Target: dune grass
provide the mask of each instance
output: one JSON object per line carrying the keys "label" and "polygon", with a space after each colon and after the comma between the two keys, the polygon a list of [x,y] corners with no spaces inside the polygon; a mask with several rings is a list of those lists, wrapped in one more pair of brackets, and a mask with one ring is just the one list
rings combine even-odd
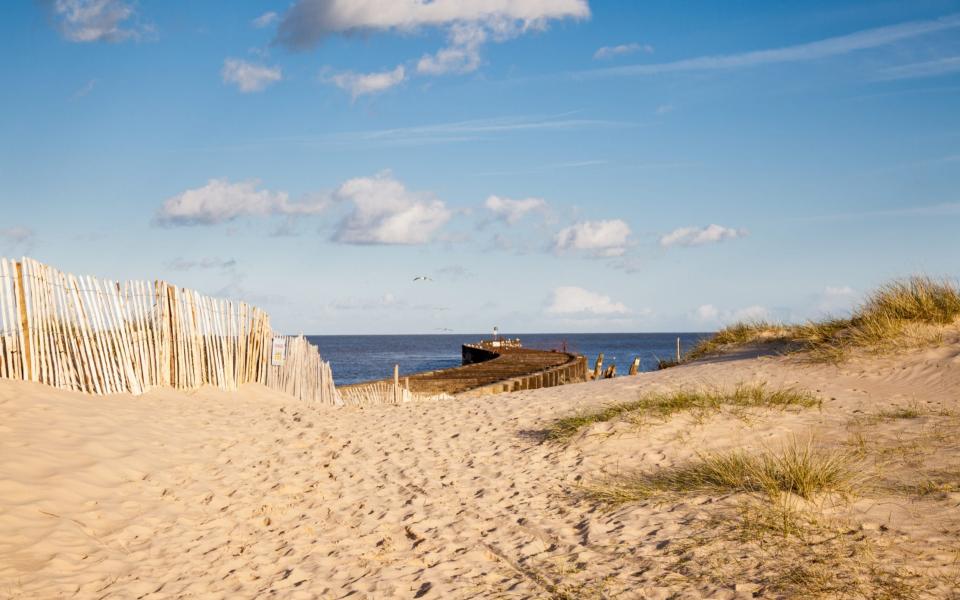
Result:
{"label": "dune grass", "polygon": [[605,422],[634,415],[649,416],[666,419],[680,412],[697,412],[701,414],[717,412],[724,406],[743,408],[786,408],[792,406],[807,408],[820,406],[822,401],[815,395],[808,391],[791,388],[769,388],[764,384],[746,384],[740,383],[731,390],[711,389],[683,389],[671,392],[648,393],[633,401],[609,405],[591,412],[583,412],[556,420],[547,430],[547,439],[555,441],[567,441],[581,430],[595,423]]}
{"label": "dune grass", "polygon": [[826,361],[840,361],[854,348],[878,352],[938,342],[940,338],[940,327],[954,323],[960,316],[960,289],[952,281],[921,276],[915,276],[885,284],[870,294],[849,318],[831,318],[799,324],[789,325],[760,321],[735,323],[720,330],[712,337],[701,341],[684,357],[685,361],[694,360],[725,349],[750,343],[787,342],[796,349],[809,351],[813,358]]}
{"label": "dune grass", "polygon": [[857,479],[852,454],[841,450],[826,450],[816,447],[811,440],[801,441],[794,439],[779,450],[750,453],[741,450],[701,455],[698,460],[671,468],[616,476],[588,489],[589,496],[611,504],[619,504],[666,496],[736,493],[763,493],[773,497],[787,492],[808,500],[823,492],[847,493],[852,490]]}

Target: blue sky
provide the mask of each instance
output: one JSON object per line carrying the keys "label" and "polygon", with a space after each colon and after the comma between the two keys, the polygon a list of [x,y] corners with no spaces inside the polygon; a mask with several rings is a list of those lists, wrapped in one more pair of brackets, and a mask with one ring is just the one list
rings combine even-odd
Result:
{"label": "blue sky", "polygon": [[7,6],[0,27],[0,207],[0,255],[33,257],[68,271],[112,278],[164,279],[212,294],[251,301],[272,312],[275,327],[291,333],[433,333],[441,331],[637,331],[708,330],[741,317],[798,320],[847,310],[868,290],[889,278],[917,273],[960,276],[960,1],[860,2],[603,2],[595,0],[313,0],[208,2],[104,0],[52,0]]}

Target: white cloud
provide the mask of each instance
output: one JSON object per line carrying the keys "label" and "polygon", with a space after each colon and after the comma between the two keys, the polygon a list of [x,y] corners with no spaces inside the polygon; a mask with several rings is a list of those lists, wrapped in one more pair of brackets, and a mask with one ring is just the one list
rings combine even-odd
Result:
{"label": "white cloud", "polygon": [[235,183],[219,179],[212,179],[204,186],[188,190],[166,200],[156,214],[155,221],[158,225],[170,226],[193,225],[213,225],[234,220],[243,216],[257,216],[307,214],[314,214],[324,211],[329,201],[323,197],[317,197],[301,203],[290,203],[287,193],[258,189],[259,181],[253,180]]}
{"label": "white cloud", "polygon": [[859,297],[858,293],[851,286],[826,286],[816,302],[816,309],[820,315],[844,313],[851,310]]}
{"label": "white cloud", "polygon": [[492,195],[485,200],[484,207],[492,214],[493,218],[511,225],[515,224],[528,214],[534,212],[546,210],[548,206],[547,202],[540,198],[529,198],[518,200],[514,200],[509,198]]}
{"label": "white cloud", "polygon": [[443,202],[427,194],[408,191],[403,184],[386,173],[371,177],[356,178],[346,181],[334,193],[334,199],[353,203],[353,211],[341,221],[333,240],[349,244],[423,244],[432,241],[434,234],[451,218],[452,213]]}
{"label": "white cloud", "polygon": [[669,104],[662,104],[657,107],[656,111],[655,111],[657,115],[665,115],[670,113],[674,111],[675,107]]}
{"label": "white cloud", "polygon": [[768,321],[773,320],[771,311],[765,307],[760,305],[753,305],[734,310],[722,310],[711,304],[705,304],[700,306],[693,312],[692,317],[693,321],[704,324],[715,325],[719,323],[751,322],[760,321]]}
{"label": "white cloud", "polygon": [[176,271],[188,271],[198,269],[204,270],[213,269],[231,269],[236,266],[237,262],[235,259],[226,259],[205,257],[203,258],[188,259],[182,258],[176,258],[168,262],[166,266],[170,269]]}
{"label": "white cloud", "polygon": [[417,63],[416,72],[427,75],[472,72],[481,65],[480,49],[488,41],[501,42],[518,36],[530,30],[544,29],[549,21],[564,18],[584,19],[591,16],[587,0],[435,0],[428,2],[421,0],[298,0],[282,18],[275,41],[290,48],[302,50],[314,47],[329,35],[380,32],[408,32],[427,27],[446,29],[448,39],[447,46],[432,54],[424,54]]}
{"label": "white cloud", "polygon": [[877,75],[876,79],[882,81],[931,77],[951,74],[960,71],[960,56],[951,56],[934,60],[891,67],[884,69]]}
{"label": "white cloud", "polygon": [[269,11],[259,16],[251,21],[252,25],[256,28],[260,29],[268,27],[279,20],[279,15],[273,11]]}
{"label": "white cloud", "polygon": [[640,51],[650,54],[654,51],[653,46],[648,44],[630,43],[613,46],[605,46],[598,49],[593,55],[594,59],[601,60],[614,58],[620,56],[631,54]]}
{"label": "white cloud", "polygon": [[234,84],[244,93],[257,92],[282,79],[282,71],[280,67],[272,67],[254,64],[239,59],[227,58],[221,72],[223,82]]}
{"label": "white cloud", "polygon": [[35,239],[35,233],[31,228],[20,226],[0,228],[0,251],[15,254],[25,254],[31,252]]}
{"label": "white cloud", "polygon": [[627,223],[622,220],[589,221],[580,222],[563,229],[557,233],[554,239],[554,249],[559,252],[573,250],[590,252],[595,256],[606,257],[621,256],[625,253],[631,231]]}
{"label": "white cloud", "polygon": [[392,70],[364,74],[349,72],[344,72],[325,77],[324,81],[332,83],[338,87],[349,92],[354,99],[360,96],[382,92],[403,82],[405,78],[405,68],[400,65]]}
{"label": "white cloud", "polygon": [[123,24],[135,15],[135,11],[131,3],[121,0],[54,0],[51,4],[57,27],[66,39],[73,42],[90,42],[103,41],[116,42],[139,37],[140,32],[133,28],[124,28]]}
{"label": "white cloud", "polygon": [[703,322],[712,322],[718,320],[720,312],[713,304],[705,304],[697,308],[695,315],[696,320]]}
{"label": "white cloud", "polygon": [[768,320],[771,318],[770,311],[765,307],[758,305],[753,305],[734,311],[731,320],[735,322],[750,322]]}
{"label": "white cloud", "polygon": [[543,116],[520,116],[479,119],[420,126],[364,131],[347,132],[331,139],[348,142],[371,143],[381,145],[418,145],[470,141],[529,131],[573,131],[587,129],[626,128],[634,126],[634,123],[603,120],[570,118],[571,112],[562,114]]}
{"label": "white cloud", "polygon": [[660,237],[660,246],[667,247],[678,245],[683,246],[697,246],[745,237],[748,233],[745,229],[734,229],[712,224],[704,228],[696,227],[682,227]]}
{"label": "white cloud", "polygon": [[481,65],[480,48],[487,39],[487,34],[483,27],[473,24],[456,24],[451,27],[449,37],[448,46],[431,55],[425,55],[417,62],[417,72],[422,74],[437,75],[452,73],[467,73],[475,70]]}
{"label": "white cloud", "polygon": [[572,286],[562,286],[554,289],[546,311],[548,314],[562,316],[609,316],[626,314],[630,311],[623,303],[614,301],[608,296],[595,293],[580,287]]}
{"label": "white cloud", "polygon": [[463,24],[480,25],[499,35],[506,35],[513,30],[542,29],[549,20],[567,18],[588,18],[590,14],[587,0],[434,0],[430,3],[419,0],[299,0],[284,16],[278,31],[277,42],[296,49],[312,48],[329,35],[355,33],[367,31],[411,31],[421,27],[446,27]]}
{"label": "white cloud", "polygon": [[579,73],[580,76],[620,76],[653,75],[677,72],[747,68],[759,65],[816,60],[883,46],[931,33],[960,27],[960,15],[955,14],[932,20],[907,22],[895,25],[871,29],[797,45],[726,55],[704,56],[657,64],[646,64],[604,68]]}

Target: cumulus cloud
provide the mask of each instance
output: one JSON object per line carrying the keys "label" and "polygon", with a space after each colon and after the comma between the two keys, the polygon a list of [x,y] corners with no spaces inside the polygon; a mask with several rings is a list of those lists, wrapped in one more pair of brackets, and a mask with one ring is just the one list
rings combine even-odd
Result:
{"label": "cumulus cloud", "polygon": [[594,54],[594,59],[600,60],[609,59],[642,51],[649,54],[654,51],[653,45],[648,44],[631,43],[612,46],[604,46],[598,49]]}
{"label": "cumulus cloud", "polygon": [[504,32],[513,28],[524,30],[544,27],[549,20],[567,18],[587,18],[590,14],[587,0],[436,0],[429,2],[418,0],[300,0],[283,16],[275,41],[293,49],[307,49],[315,46],[329,35],[359,33],[373,31],[411,31],[421,27],[446,27],[459,24],[470,24],[483,26],[494,32]]}
{"label": "cumulus cloud", "polygon": [[631,232],[629,225],[621,219],[612,220],[580,222],[559,231],[554,238],[554,248],[556,252],[572,251],[584,251],[599,257],[609,257],[622,256],[625,252],[628,245]]}
{"label": "cumulus cloud", "polygon": [[549,21],[568,18],[583,19],[591,16],[587,0],[435,0],[428,2],[421,0],[298,0],[283,17],[278,28],[275,42],[295,50],[304,50],[316,46],[328,36],[376,32],[408,32],[430,27],[446,30],[448,44],[437,52],[423,55],[417,63],[415,72],[426,75],[472,72],[481,65],[480,48],[489,41],[500,42],[516,37],[530,30],[544,29]]}
{"label": "cumulus cloud", "polygon": [[335,200],[352,204],[354,209],[341,221],[333,239],[338,242],[350,244],[391,244],[404,245],[423,244],[432,241],[436,233],[452,216],[452,211],[441,201],[428,194],[412,192],[387,173],[371,177],[354,178],[343,183],[333,194]]}
{"label": "cumulus cloud", "polygon": [[623,303],[612,300],[610,297],[575,286],[562,286],[554,289],[546,310],[548,314],[560,316],[576,317],[597,316],[612,316],[628,314],[629,310]]}
{"label": "cumulus cloud", "polygon": [[745,237],[748,233],[745,229],[733,229],[714,224],[704,227],[682,227],[662,236],[659,244],[664,247],[679,246],[697,246]]}
{"label": "cumulus cloud", "polygon": [[252,25],[256,28],[260,29],[268,27],[279,20],[279,15],[273,11],[269,11],[259,16],[251,21]]}
{"label": "cumulus cloud", "polygon": [[510,199],[510,198],[491,195],[485,201],[484,206],[491,215],[493,219],[501,221],[510,225],[514,225],[527,215],[533,212],[542,212],[546,210],[548,206],[547,202],[540,198],[528,198],[517,200]]}
{"label": "cumulus cloud", "polygon": [[31,251],[35,240],[35,233],[31,228],[20,226],[13,226],[15,227],[0,228],[0,250],[13,254],[25,254]]}
{"label": "cumulus cloud", "polygon": [[246,93],[262,91],[270,85],[282,79],[282,71],[280,67],[271,67],[250,63],[239,59],[227,58],[221,71],[222,82],[236,85],[240,91]]}
{"label": "cumulus cloud", "polygon": [[243,216],[291,215],[316,214],[326,209],[328,201],[324,196],[316,197],[300,203],[292,203],[286,193],[260,189],[258,179],[234,183],[224,179],[212,179],[202,187],[187,190],[166,200],[155,215],[155,223],[165,226],[200,225],[213,225],[231,221]]}
{"label": "cumulus cloud", "polygon": [[49,2],[56,25],[63,37],[72,42],[95,42],[100,41],[117,42],[139,37],[141,32],[136,27],[124,27],[125,23],[135,16],[135,11],[131,3],[123,0],[51,0]]}
{"label": "cumulus cloud", "polygon": [[394,69],[386,71],[363,74],[362,73],[346,72],[338,73],[324,78],[324,81],[331,83],[344,90],[349,92],[354,99],[362,95],[368,95],[382,92],[403,82],[405,78],[405,68],[401,64]]}

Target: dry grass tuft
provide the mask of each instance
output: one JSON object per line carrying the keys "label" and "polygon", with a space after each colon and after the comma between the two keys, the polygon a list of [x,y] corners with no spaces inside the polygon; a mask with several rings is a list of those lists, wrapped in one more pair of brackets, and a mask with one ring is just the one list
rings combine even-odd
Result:
{"label": "dry grass tuft", "polygon": [[673,495],[695,495],[717,493],[764,493],[770,496],[789,494],[808,499],[825,492],[851,493],[858,481],[855,469],[856,460],[851,453],[841,450],[826,450],[815,447],[811,439],[803,442],[794,439],[776,452],[768,451],[752,454],[740,450],[703,455],[697,461],[671,468],[617,476],[587,490],[589,496],[605,502],[617,504]]}
{"label": "dry grass tuft", "polygon": [[610,405],[592,412],[584,412],[557,420],[547,430],[547,440],[564,441],[573,437],[578,431],[592,424],[632,416],[651,416],[666,419],[680,412],[696,412],[702,415],[720,411],[723,406],[742,408],[785,408],[793,406],[807,408],[820,406],[822,401],[811,392],[789,388],[770,389],[764,384],[740,384],[728,391],[716,389],[680,390],[674,392],[645,394],[635,401]]}
{"label": "dry grass tuft", "polygon": [[942,327],[954,323],[960,316],[960,289],[952,281],[921,276],[915,276],[885,284],[875,291],[846,319],[834,318],[793,325],[776,324],[762,321],[736,324],[723,328],[711,338],[701,341],[687,354],[684,360],[694,360],[725,349],[750,343],[787,342],[795,349],[808,351],[811,357],[817,360],[835,362],[844,359],[850,350],[863,349],[874,352],[882,352],[937,343],[942,339]]}

